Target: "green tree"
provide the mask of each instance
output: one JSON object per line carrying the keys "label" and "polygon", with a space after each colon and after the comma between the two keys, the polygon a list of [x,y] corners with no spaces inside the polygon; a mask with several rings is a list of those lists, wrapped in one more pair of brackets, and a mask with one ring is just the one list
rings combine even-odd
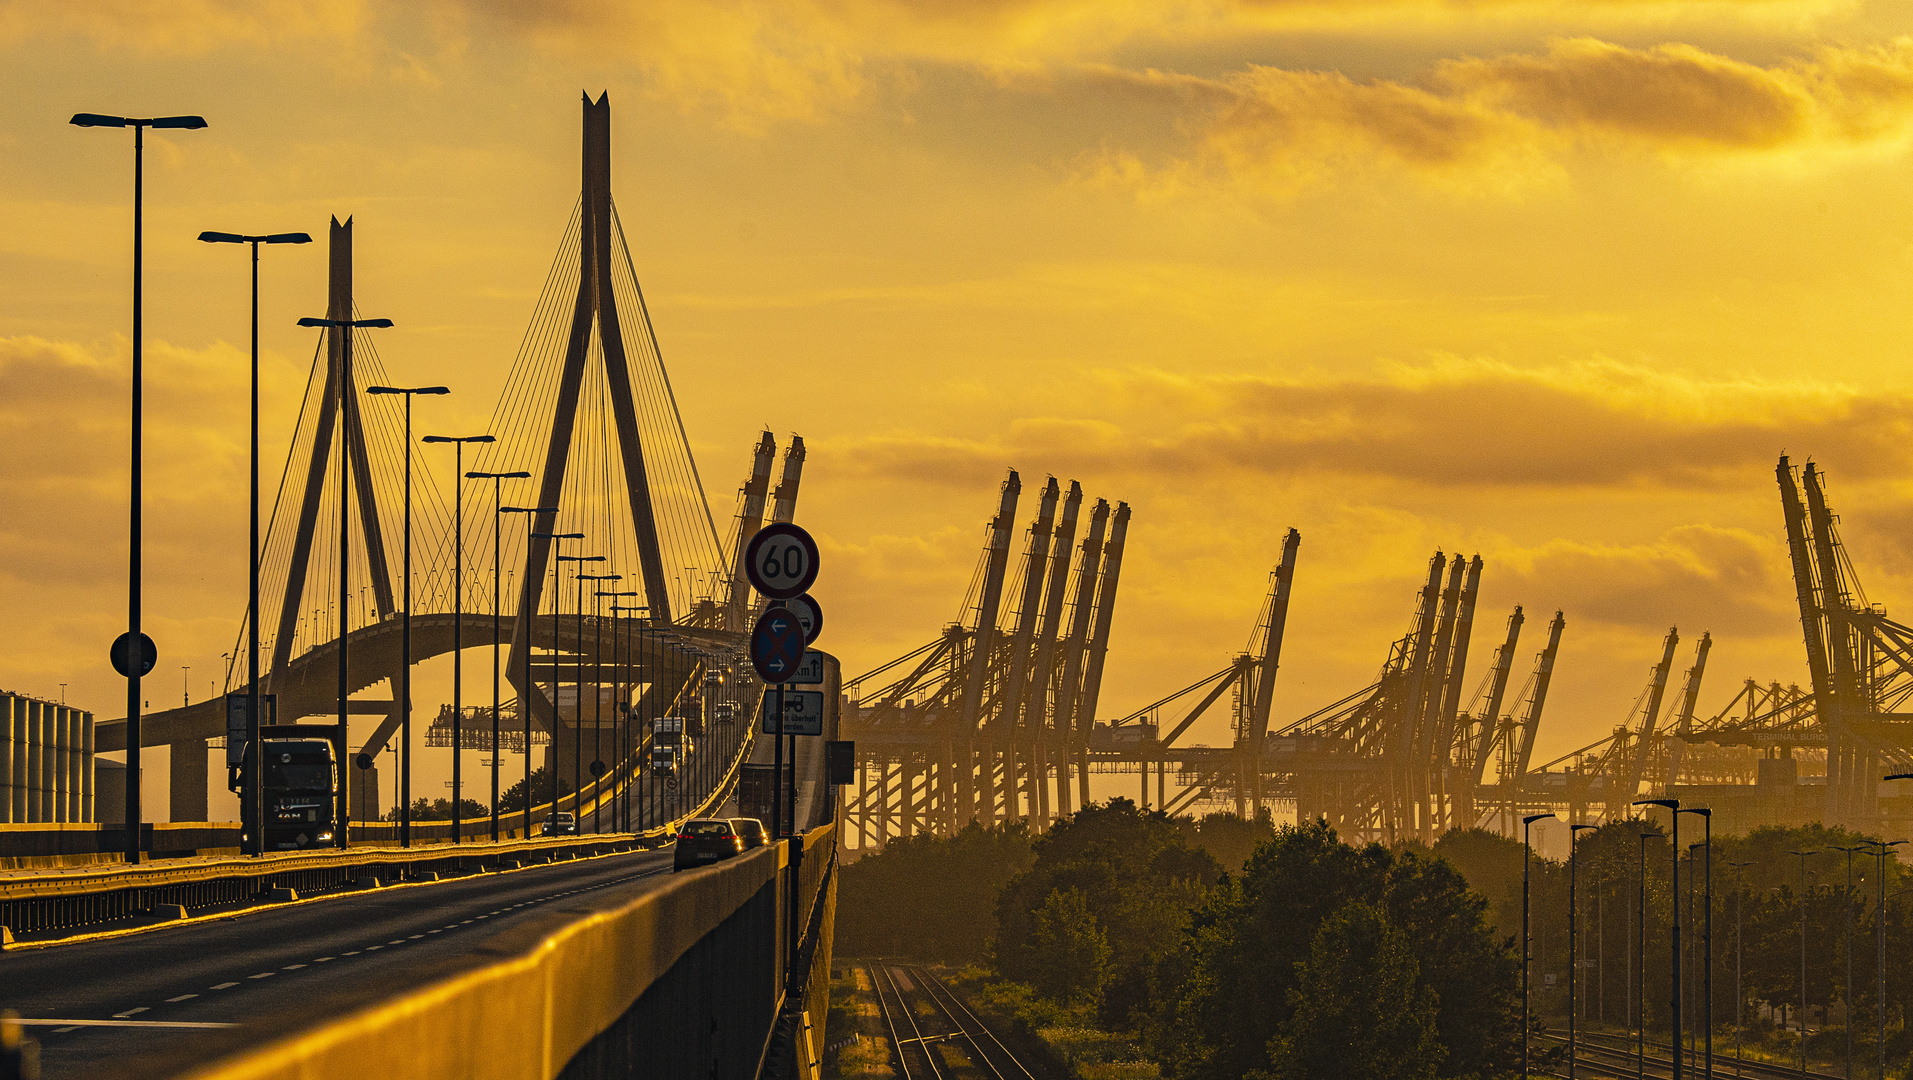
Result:
{"label": "green tree", "polygon": [[1288,993],[1295,1010],[1279,1035],[1268,1045],[1269,1070],[1249,1075],[1270,1080],[1342,1080],[1351,1076],[1371,1080],[1432,1080],[1445,1053],[1437,1032],[1437,994],[1419,977],[1421,968],[1415,958],[1420,943],[1393,925],[1380,906],[1358,901],[1344,905],[1323,922],[1312,939],[1309,957],[1297,970],[1297,986]]}
{"label": "green tree", "polygon": [[[412,806],[411,817],[413,821],[450,821],[453,815],[451,801],[443,798],[431,801],[421,796],[415,800]],[[490,810],[483,804],[471,799],[460,799],[461,819],[468,822],[478,819],[489,820]],[[399,821],[399,810],[395,808],[386,815],[385,821]]]}
{"label": "green tree", "polygon": [[[517,813],[525,810],[525,782],[522,778],[500,794],[499,804],[501,813]],[[542,805],[550,801],[551,778],[546,768],[541,766],[530,774],[530,783],[536,805]],[[572,789],[569,779],[561,769],[558,779],[560,796],[571,793]]]}
{"label": "green tree", "polygon": [[1043,977],[1041,960],[1033,947],[1037,914],[1054,891],[1075,889],[1086,898],[1091,914],[1110,945],[1109,977],[1104,986],[1101,1020],[1112,1027],[1126,1027],[1155,1010],[1158,964],[1179,948],[1189,917],[1223,875],[1214,857],[1187,842],[1179,823],[1159,812],[1141,811],[1133,801],[1117,797],[1104,804],[1089,805],[1035,840],[1031,867],[1006,885],[998,902],[997,967],[1007,978],[1037,984]]}
{"label": "green tree", "polygon": [[879,851],[848,863],[842,868],[835,932],[837,953],[848,956],[893,956],[958,963],[983,961],[996,930],[995,907],[1005,884],[1032,864],[1031,835],[1026,825],[1019,822],[987,828],[973,822],[952,838],[927,835],[892,839]]}
{"label": "green tree", "polygon": [[1229,1080],[1271,1067],[1268,1047],[1288,1030],[1297,1008],[1300,973],[1313,956],[1320,927],[1351,903],[1374,905],[1410,941],[1419,964],[1416,983],[1435,1002],[1434,1027],[1445,1050],[1435,1073],[1442,1076],[1507,1074],[1519,1052],[1519,956],[1486,925],[1487,902],[1449,864],[1422,850],[1408,849],[1397,855],[1377,844],[1356,847],[1342,843],[1324,821],[1282,828],[1250,858],[1242,876],[1223,885],[1194,916],[1184,948],[1162,966],[1163,1006],[1148,1026],[1147,1037],[1167,1076],[1180,1080]]}
{"label": "green tree", "polygon": [[1092,913],[1086,896],[1079,889],[1053,890],[1034,917],[1029,953],[1036,966],[1036,990],[1053,1000],[1065,1004],[1100,1001],[1111,954],[1107,938]]}

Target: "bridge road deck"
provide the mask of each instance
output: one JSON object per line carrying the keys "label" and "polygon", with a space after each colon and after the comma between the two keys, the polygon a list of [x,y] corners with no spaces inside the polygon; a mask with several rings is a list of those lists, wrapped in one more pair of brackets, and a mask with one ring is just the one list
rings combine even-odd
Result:
{"label": "bridge road deck", "polygon": [[[529,950],[548,933],[584,915],[615,907],[670,881],[671,854],[665,849],[356,893],[145,934],[0,954],[0,1005],[28,1018],[173,1024],[235,1025],[226,1027],[32,1025],[30,1033],[41,1041],[44,1077],[168,1077],[311,1027],[387,998]],[[366,1075],[378,1075],[378,1063],[366,1062]]]}

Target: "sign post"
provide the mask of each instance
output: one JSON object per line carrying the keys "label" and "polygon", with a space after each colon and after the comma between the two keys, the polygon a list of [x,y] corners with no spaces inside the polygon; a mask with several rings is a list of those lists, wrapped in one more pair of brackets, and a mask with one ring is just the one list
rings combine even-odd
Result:
{"label": "sign post", "polygon": [[[753,666],[766,682],[776,685],[776,717],[772,731],[775,747],[773,777],[783,776],[785,723],[785,683],[792,679],[803,665],[805,650],[821,628],[822,610],[805,595],[818,575],[818,553],[815,543],[805,529],[788,522],[777,522],[758,530],[745,549],[746,574],[754,590],[774,602],[753,628],[750,649]],[[786,979],[794,977],[797,937],[798,898],[795,887],[800,878],[802,843],[792,843],[789,862],[790,902],[786,915],[786,938],[790,952],[785,965]],[[773,786],[773,836],[784,836],[786,819],[794,838],[796,821],[795,742],[792,736],[787,820],[784,813],[785,800],[777,797]],[[809,626],[791,609],[778,602],[791,602],[810,609]]]}

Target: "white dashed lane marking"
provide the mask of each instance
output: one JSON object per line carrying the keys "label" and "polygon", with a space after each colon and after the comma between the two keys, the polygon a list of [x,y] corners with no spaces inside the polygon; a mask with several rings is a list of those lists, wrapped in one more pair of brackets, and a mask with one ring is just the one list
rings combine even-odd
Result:
{"label": "white dashed lane marking", "polygon": [[167,1003],[178,1003],[194,998],[200,995],[194,993],[188,993],[167,999]]}
{"label": "white dashed lane marking", "polygon": [[209,988],[213,990],[224,990],[239,985],[239,982],[226,982]]}

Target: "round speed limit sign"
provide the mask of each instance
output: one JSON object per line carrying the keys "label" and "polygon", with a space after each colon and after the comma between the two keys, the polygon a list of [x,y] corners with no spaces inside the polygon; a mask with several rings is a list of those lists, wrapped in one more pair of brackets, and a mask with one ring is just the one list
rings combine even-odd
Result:
{"label": "round speed limit sign", "polygon": [[746,571],[751,584],[758,593],[775,600],[790,599],[806,592],[818,576],[818,555],[815,543],[805,530],[791,523],[773,523],[757,532],[747,547],[745,554]]}

